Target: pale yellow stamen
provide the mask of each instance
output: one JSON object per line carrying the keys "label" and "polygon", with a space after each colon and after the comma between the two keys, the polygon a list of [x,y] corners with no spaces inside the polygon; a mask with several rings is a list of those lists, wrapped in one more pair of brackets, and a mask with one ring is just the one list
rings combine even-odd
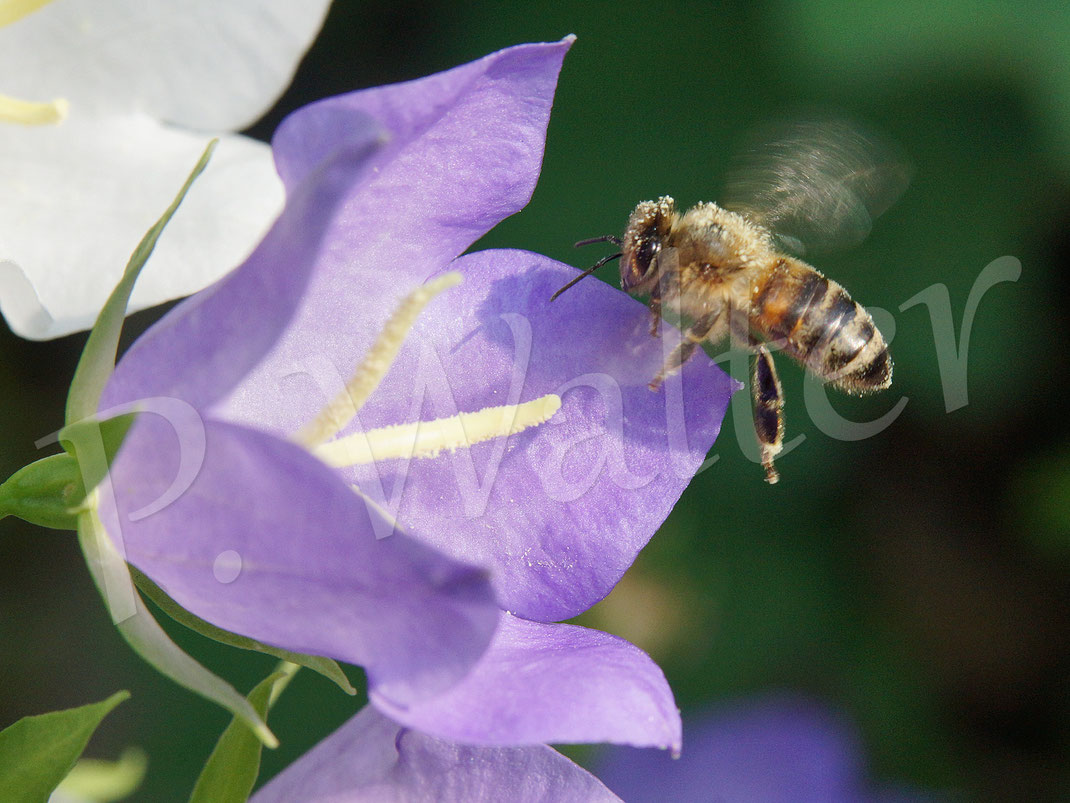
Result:
{"label": "pale yellow stamen", "polygon": [[312,452],[331,467],[340,467],[371,463],[378,460],[404,458],[427,458],[436,456],[443,451],[466,447],[495,438],[516,434],[530,427],[543,423],[553,416],[562,404],[558,395],[550,394],[526,403],[485,408],[476,412],[462,413],[452,417],[385,427],[344,437],[315,447]]}
{"label": "pale yellow stamen", "polygon": [[460,273],[450,272],[420,287],[406,297],[388,321],[346,387],[315,419],[304,426],[295,436],[295,441],[312,450],[337,434],[354,416],[385,376],[410,330],[423,309],[436,295],[460,283],[462,279]]}
{"label": "pale yellow stamen", "polygon": [[48,4],[52,0],[0,0],[0,28],[18,20],[27,15]]}
{"label": "pale yellow stamen", "polygon": [[0,95],[0,122],[20,124],[29,126],[44,125],[53,125],[62,121],[67,116],[69,105],[65,99],[57,99],[50,102],[32,102],[6,96]]}

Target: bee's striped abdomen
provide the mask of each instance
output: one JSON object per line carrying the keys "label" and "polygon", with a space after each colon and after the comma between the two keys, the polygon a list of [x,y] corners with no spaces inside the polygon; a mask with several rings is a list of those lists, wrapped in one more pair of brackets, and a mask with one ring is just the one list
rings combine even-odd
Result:
{"label": "bee's striped abdomen", "polygon": [[782,258],[753,296],[751,326],[790,356],[802,363],[817,376],[847,391],[858,393],[885,388],[890,384],[892,366],[886,345],[868,313],[850,297],[841,285],[826,278],[807,264],[795,259]]}

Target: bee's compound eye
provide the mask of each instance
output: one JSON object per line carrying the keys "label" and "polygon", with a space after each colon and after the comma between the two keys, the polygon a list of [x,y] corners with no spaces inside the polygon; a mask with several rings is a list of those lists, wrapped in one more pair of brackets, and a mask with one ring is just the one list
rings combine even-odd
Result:
{"label": "bee's compound eye", "polygon": [[658,259],[664,243],[670,234],[673,212],[672,199],[666,196],[655,202],[647,201],[640,203],[631,214],[622,244],[621,279],[623,288],[628,291],[645,292],[658,276]]}
{"label": "bee's compound eye", "polygon": [[636,250],[635,255],[635,269],[639,279],[644,278],[650,269],[661,248],[660,240],[654,236],[648,236],[643,239]]}
{"label": "bee's compound eye", "polygon": [[627,241],[624,250],[625,255],[621,265],[621,273],[622,287],[627,291],[641,291],[656,275],[655,269],[657,257],[661,250],[661,239],[656,229],[651,227],[634,238],[634,245],[629,249]]}

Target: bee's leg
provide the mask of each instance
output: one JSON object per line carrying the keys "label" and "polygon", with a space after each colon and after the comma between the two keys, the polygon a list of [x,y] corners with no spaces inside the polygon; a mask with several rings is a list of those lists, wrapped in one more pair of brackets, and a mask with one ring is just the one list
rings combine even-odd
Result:
{"label": "bee's leg", "polygon": [[651,315],[650,330],[651,336],[658,337],[662,314],[663,303],[671,304],[680,297],[679,270],[679,261],[676,249],[672,247],[665,247],[656,255],[656,263],[651,268],[656,271],[657,280],[651,288],[650,293],[649,307]]}
{"label": "bee's leg", "polygon": [[764,345],[756,345],[751,387],[752,391],[754,424],[759,445],[762,464],[766,472],[766,481],[771,484],[776,483],[780,477],[774,466],[774,459],[781,450],[784,427],[782,389],[771,354]]}
{"label": "bee's leg", "polygon": [[696,319],[683,333],[683,338],[670,354],[663,366],[654,379],[649,384],[650,389],[656,391],[666,377],[678,370],[687,360],[694,351],[698,344],[708,337],[722,316],[722,310],[716,310]]}
{"label": "bee's leg", "polygon": [[740,307],[732,305],[727,311],[729,332],[732,346],[735,348],[744,349],[756,354],[757,349],[761,343],[750,330],[750,323],[747,315]]}
{"label": "bee's leg", "polygon": [[659,327],[662,316],[662,307],[661,284],[659,281],[652,289],[650,294],[649,307],[651,315],[650,335],[656,338],[659,334]]}

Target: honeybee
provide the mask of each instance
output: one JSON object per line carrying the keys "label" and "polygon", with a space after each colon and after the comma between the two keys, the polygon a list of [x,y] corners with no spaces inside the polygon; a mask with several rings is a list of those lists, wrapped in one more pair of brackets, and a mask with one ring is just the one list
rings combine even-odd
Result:
{"label": "honeybee", "polygon": [[907,168],[894,152],[849,124],[840,122],[796,123],[749,154],[728,182],[725,206],[702,202],[681,213],[670,196],[639,203],[631,214],[622,239],[611,235],[580,241],[577,246],[607,241],[620,247],[552,295],[553,299],[601,266],[619,257],[622,288],[630,293],[649,296],[652,335],[656,337],[664,308],[689,321],[682,339],[649,385],[654,391],[689,358],[700,343],[730,336],[734,345],[748,348],[754,356],[751,378],[754,425],[767,483],[780,479],[773,461],[782,449],[784,431],[783,394],[771,352],[779,349],[831,386],[859,395],[889,387],[893,365],[885,342],[868,313],[842,287],[790,252],[799,253],[805,245],[830,247],[860,241],[868,232],[871,220],[892,202],[906,186]]}

